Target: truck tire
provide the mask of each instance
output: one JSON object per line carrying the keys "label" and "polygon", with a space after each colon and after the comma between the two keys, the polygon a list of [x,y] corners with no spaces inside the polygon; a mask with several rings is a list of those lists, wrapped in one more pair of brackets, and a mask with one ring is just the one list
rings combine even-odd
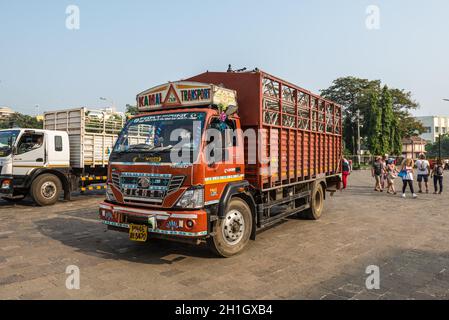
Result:
{"label": "truck tire", "polygon": [[44,174],[39,176],[32,182],[31,189],[31,195],[36,204],[40,206],[45,206],[54,205],[58,200],[62,190],[62,184],[58,177],[52,174]]}
{"label": "truck tire", "polygon": [[321,184],[317,184],[313,190],[312,191],[310,204],[310,208],[309,208],[301,213],[300,215],[306,219],[313,220],[319,220],[321,217],[324,207],[324,190]]}
{"label": "truck tire", "polygon": [[208,239],[208,243],[213,252],[222,257],[226,258],[241,253],[248,243],[251,235],[253,223],[252,222],[252,216],[250,208],[246,202],[238,198],[232,198],[227,207],[225,217],[216,221],[213,228],[214,235]]}

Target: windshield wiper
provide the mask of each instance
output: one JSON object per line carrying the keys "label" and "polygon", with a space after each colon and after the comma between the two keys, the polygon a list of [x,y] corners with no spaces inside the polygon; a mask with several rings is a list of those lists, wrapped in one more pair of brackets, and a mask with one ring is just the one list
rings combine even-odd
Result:
{"label": "windshield wiper", "polygon": [[173,148],[173,146],[172,145],[168,145],[170,146],[162,147],[153,148],[152,151],[156,152],[167,151]]}
{"label": "windshield wiper", "polygon": [[136,144],[138,145],[133,145],[129,147],[127,151],[135,150],[150,151],[154,149],[155,148],[146,144]]}

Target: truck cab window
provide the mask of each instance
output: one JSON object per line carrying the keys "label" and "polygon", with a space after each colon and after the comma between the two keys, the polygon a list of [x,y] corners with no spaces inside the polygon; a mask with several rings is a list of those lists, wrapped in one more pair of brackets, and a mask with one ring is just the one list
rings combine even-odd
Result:
{"label": "truck cab window", "polygon": [[55,136],[55,151],[58,152],[62,152],[63,150],[62,137],[60,136]]}
{"label": "truck cab window", "polygon": [[23,154],[40,148],[43,144],[44,139],[44,135],[41,133],[24,133],[20,139],[17,150],[19,154]]}
{"label": "truck cab window", "polygon": [[[222,152],[221,151],[223,161],[229,161],[229,152],[228,148],[237,147],[237,141],[235,129],[236,129],[236,125],[235,121],[229,119],[222,121],[217,118],[213,118],[210,123],[209,128],[217,130],[221,133],[219,137],[220,141],[214,142],[219,146],[221,146]],[[214,141],[214,137],[211,137],[210,143]]]}

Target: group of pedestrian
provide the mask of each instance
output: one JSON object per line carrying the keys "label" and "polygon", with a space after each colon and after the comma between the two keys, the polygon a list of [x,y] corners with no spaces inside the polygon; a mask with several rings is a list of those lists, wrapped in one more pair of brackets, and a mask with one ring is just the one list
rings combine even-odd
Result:
{"label": "group of pedestrian", "polygon": [[396,167],[395,159],[389,159],[387,154],[386,156],[380,157],[381,156],[376,157],[375,161],[372,168],[372,175],[375,179],[375,191],[379,192],[383,192],[385,188],[385,184],[387,184],[387,193],[393,194],[397,194],[395,187],[394,182],[399,173]]}
{"label": "group of pedestrian", "polygon": [[376,157],[372,167],[372,175],[375,179],[375,186],[374,190],[377,192],[383,192],[385,189],[385,184],[387,184],[387,193],[396,195],[397,193],[395,189],[395,178],[401,178],[403,183],[402,192],[402,197],[406,199],[406,193],[408,187],[410,189],[413,198],[417,198],[419,196],[415,193],[414,184],[415,167],[417,170],[417,180],[419,188],[418,193],[424,193],[423,185],[424,185],[426,193],[429,193],[429,177],[433,178],[434,186],[434,194],[442,194],[443,190],[443,185],[444,165],[443,161],[439,160],[432,167],[424,154],[421,154],[416,162],[416,163],[411,159],[405,159],[398,170],[395,159],[391,159],[386,155],[382,157]]}

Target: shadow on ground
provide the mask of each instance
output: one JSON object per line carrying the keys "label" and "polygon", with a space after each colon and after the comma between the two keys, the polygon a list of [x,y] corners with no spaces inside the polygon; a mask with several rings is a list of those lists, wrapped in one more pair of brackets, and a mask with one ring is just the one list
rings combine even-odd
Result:
{"label": "shadow on ground", "polygon": [[[449,300],[449,253],[440,253],[432,251],[414,250],[394,250],[384,257],[369,259],[365,258],[350,265],[340,274],[329,279],[319,283],[307,293],[298,295],[293,299],[309,299],[342,300],[350,299],[365,300],[405,300],[409,299],[420,300]],[[369,276],[366,272],[367,266],[378,266],[380,273],[380,290],[367,290],[366,281]]]}
{"label": "shadow on ground", "polygon": [[[106,259],[121,260],[126,260],[138,263],[153,264],[171,264],[175,262],[183,260],[188,257],[213,258],[218,258],[204,245],[197,246],[181,243],[177,243],[156,239],[151,239],[146,243],[138,243],[129,241],[128,234],[114,231],[108,231],[105,226],[98,222],[78,219],[58,217],[35,222],[39,231],[44,235],[50,238],[58,241],[67,246],[75,248],[78,252]],[[68,216],[80,217],[83,214],[73,211],[66,214]],[[164,257],[178,255],[173,259],[168,259]]]}
{"label": "shadow on ground", "polygon": [[[27,196],[22,200],[15,201],[11,201],[5,200],[6,199],[0,197],[0,208],[11,207],[13,208],[18,206],[33,207],[38,207],[34,202],[31,196]],[[104,198],[105,194],[104,191],[92,191],[88,193],[74,192],[71,197],[72,197],[72,201],[81,201],[87,198],[98,197],[103,196]],[[58,203],[59,204],[66,202],[63,198],[62,195]]]}

